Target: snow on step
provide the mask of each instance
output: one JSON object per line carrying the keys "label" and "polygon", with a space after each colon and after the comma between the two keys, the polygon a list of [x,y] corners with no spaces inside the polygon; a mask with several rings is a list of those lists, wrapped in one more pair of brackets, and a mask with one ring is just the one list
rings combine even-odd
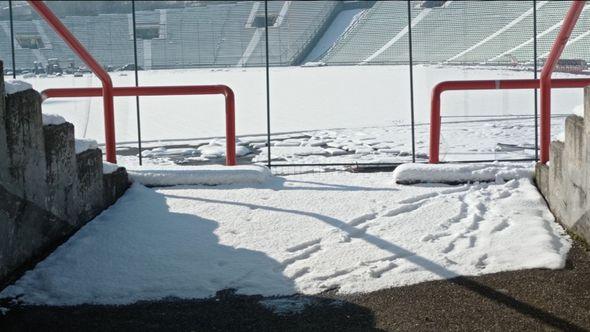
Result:
{"label": "snow on step", "polygon": [[212,185],[233,184],[256,183],[262,183],[269,180],[272,176],[269,170],[265,166],[251,165],[225,166],[216,165],[208,165],[204,166],[139,166],[127,167],[128,173],[131,179],[147,186],[195,185]]}
{"label": "snow on step", "polygon": [[5,82],[5,95],[13,94],[30,89],[32,89],[32,85],[26,82],[18,80],[10,79],[6,81]]}
{"label": "snow on step", "polygon": [[55,114],[49,114],[43,113],[42,115],[42,119],[43,125],[59,125],[64,123],[67,121],[62,116]]}
{"label": "snow on step", "polygon": [[[475,275],[530,268],[563,268],[571,243],[564,231],[556,222],[530,179],[522,178],[503,183],[485,183],[460,185],[399,186],[393,183],[390,173],[355,174],[335,172],[322,174],[305,174],[271,179],[263,184],[247,187],[238,185],[169,187],[153,189],[135,183],[118,202],[91,222],[32,270],[0,294],[0,298],[20,296],[19,301],[32,304],[69,305],[85,303],[122,304],[173,297],[184,298],[203,298],[213,296],[219,290],[233,288],[238,294],[287,295],[298,293],[313,295],[332,289],[340,293],[366,292],[463,275]],[[295,307],[298,303],[268,303],[268,306]]]}
{"label": "snow on step", "polygon": [[532,178],[533,174],[533,166],[529,164],[516,164],[512,163],[508,164],[495,163],[479,164],[423,164],[409,163],[401,165],[395,169],[393,176],[396,183],[403,184],[430,183],[445,183],[452,184],[474,182],[490,182],[495,181],[499,183],[513,179],[526,178]]}
{"label": "snow on step", "polygon": [[98,147],[97,141],[96,141],[92,139],[78,138],[76,139],[75,140],[75,150],[76,154],[78,154],[91,149],[97,149]]}

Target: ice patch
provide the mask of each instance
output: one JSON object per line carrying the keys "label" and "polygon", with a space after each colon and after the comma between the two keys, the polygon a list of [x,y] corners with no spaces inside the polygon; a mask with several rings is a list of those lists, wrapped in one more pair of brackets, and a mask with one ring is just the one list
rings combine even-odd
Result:
{"label": "ice patch", "polygon": [[148,186],[196,185],[214,185],[231,184],[262,183],[269,180],[272,176],[269,170],[265,166],[251,165],[225,166],[214,165],[209,165],[205,166],[145,166],[127,167],[127,171],[130,177],[135,181]]}
{"label": "ice patch", "polygon": [[277,298],[261,300],[259,303],[276,314],[279,315],[291,315],[301,313],[308,306],[312,303],[311,299],[307,298],[290,297],[288,298]]}
{"label": "ice patch", "polygon": [[525,178],[532,178],[533,174],[534,165],[510,164],[493,163],[487,164],[423,164],[409,163],[398,166],[395,170],[393,176],[396,183],[403,184],[430,183],[448,183],[452,184],[474,182],[493,182],[500,183],[514,179]]}
{"label": "ice patch", "polygon": [[18,80],[11,79],[6,81],[5,82],[5,95],[15,94],[16,93],[30,89],[32,89],[32,85],[26,82]]}

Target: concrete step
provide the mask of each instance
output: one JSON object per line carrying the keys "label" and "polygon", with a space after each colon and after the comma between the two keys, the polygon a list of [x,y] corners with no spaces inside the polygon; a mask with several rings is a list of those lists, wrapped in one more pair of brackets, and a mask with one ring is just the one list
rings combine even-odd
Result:
{"label": "concrete step", "polygon": [[75,149],[74,127],[70,122],[57,125],[47,125],[43,127],[45,146],[45,151],[47,170],[47,176],[46,180],[48,189],[48,210],[55,215],[69,222],[74,226],[77,222],[78,211],[76,209],[76,203],[78,199],[77,164]]}
{"label": "concrete step", "polygon": [[78,198],[77,213],[79,222],[84,224],[96,216],[103,210],[104,204],[104,193],[103,172],[102,151],[99,149],[90,149],[83,152],[76,154],[78,189]]}
{"label": "concrete step", "polygon": [[103,198],[105,207],[109,206],[115,203],[119,197],[121,197],[130,185],[128,175],[126,169],[122,167],[118,167],[114,172],[108,173],[103,174]]}
{"label": "concrete step", "polygon": [[7,189],[20,196],[42,207],[46,207],[46,199],[47,192],[45,183],[46,177],[45,145],[44,141],[41,108],[41,98],[38,92],[30,89],[6,96],[4,121],[8,154],[8,170]]}
{"label": "concrete step", "polygon": [[[92,149],[76,154],[75,148],[74,127],[71,123],[44,126],[41,110],[41,98],[38,92],[30,89],[5,96],[4,76],[0,74],[0,287],[36,262],[114,202],[122,195],[129,185],[127,174],[125,168],[119,168],[108,174],[103,174],[102,153],[100,149]],[[3,66],[0,60],[0,73]]]}

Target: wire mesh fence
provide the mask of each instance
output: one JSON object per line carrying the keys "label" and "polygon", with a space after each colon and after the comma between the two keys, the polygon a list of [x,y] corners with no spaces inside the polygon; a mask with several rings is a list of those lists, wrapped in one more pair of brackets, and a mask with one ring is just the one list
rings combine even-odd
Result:
{"label": "wire mesh fence", "polygon": [[[429,96],[434,85],[443,80],[519,78],[536,78],[572,1],[399,1],[94,1],[86,2],[52,1],[47,4],[107,70],[111,71],[115,85],[225,84],[235,88],[237,94],[239,143],[242,163],[262,163],[277,166],[312,167],[364,164],[385,166],[428,159]],[[442,153],[445,161],[504,160],[534,160],[537,156],[537,96],[535,91],[473,91],[446,93],[443,99]],[[154,163],[171,154],[184,163],[210,163],[221,157],[216,147],[223,145],[222,101],[214,97],[189,97],[175,98],[148,97],[139,99],[125,98],[117,99],[117,139],[122,156],[133,158],[143,155]],[[4,75],[29,79],[39,91],[47,87],[98,86],[98,82],[61,39],[34,13],[25,1],[0,1],[0,58],[4,63]],[[557,67],[556,78],[586,75],[590,52],[590,12],[586,6]],[[59,112],[76,125],[76,135],[101,140],[103,127],[98,98],[46,106]],[[556,113],[569,114],[581,101],[579,89],[555,92]],[[558,133],[561,121],[554,121]],[[166,153],[157,153],[164,145]]]}

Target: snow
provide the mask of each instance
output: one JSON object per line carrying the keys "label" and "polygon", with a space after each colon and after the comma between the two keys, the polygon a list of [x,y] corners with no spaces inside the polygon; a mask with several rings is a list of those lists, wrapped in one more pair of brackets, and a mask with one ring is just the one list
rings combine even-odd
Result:
{"label": "snow", "polygon": [[96,141],[92,139],[79,138],[75,138],[75,150],[76,154],[78,154],[91,149],[97,149],[98,145]]}
{"label": "snow", "polygon": [[0,316],[3,316],[7,314],[10,310],[10,309],[2,307],[0,307]]}
{"label": "snow", "polygon": [[327,52],[330,48],[334,46],[337,41],[362,15],[365,10],[360,8],[358,9],[354,9],[344,10],[339,13],[308,55],[305,60],[306,64],[311,63],[322,63],[320,62],[314,62]]}
{"label": "snow", "polygon": [[103,174],[110,174],[114,172],[118,169],[120,168],[120,166],[116,164],[105,161],[103,161]]}
{"label": "snow", "polygon": [[[408,69],[406,65],[394,66],[331,66],[307,68],[295,67],[271,67],[271,118],[272,144],[283,135],[298,135],[302,150],[309,141],[320,138],[329,144],[336,143],[341,146],[320,146],[324,149],[350,147],[345,154],[315,153],[311,154],[280,151],[275,157],[294,163],[340,163],[407,162],[412,149],[411,138]],[[534,158],[534,99],[531,91],[447,91],[442,99],[441,159],[446,161]],[[216,138],[225,138],[224,100],[222,96],[140,97],[143,147],[196,149]],[[236,93],[236,128],[239,139],[245,143],[237,152],[258,155],[265,149],[266,127],[265,68],[226,68],[219,69],[152,70],[139,72],[141,85],[194,84],[228,84]],[[433,86],[443,80],[518,78],[532,78],[533,72],[504,68],[415,65],[415,135],[417,153],[424,157],[428,152],[430,97]],[[75,125],[76,137],[94,139],[104,143],[103,110],[100,98],[49,99],[43,105],[43,112],[59,114]],[[118,146],[134,146],[137,139],[137,121],[134,98],[115,98],[115,112]],[[222,158],[221,148],[209,147],[211,154],[198,153],[182,155],[156,155],[144,158],[145,164],[203,163]],[[57,86],[70,87],[100,86],[100,81],[91,75],[80,77],[34,77],[29,80],[38,91]],[[551,95],[554,102],[553,115],[563,118],[582,102],[582,89],[555,89]],[[375,144],[387,143],[392,146],[371,151],[358,141],[358,134],[373,137]],[[133,75],[117,76],[112,77],[116,86],[130,86],[134,84]],[[137,158],[119,155],[122,165],[137,163]],[[552,123],[552,133],[561,132],[562,121],[556,118]],[[556,73],[559,78],[579,77],[571,74]],[[265,156],[250,156],[256,160],[264,162]],[[250,139],[257,139],[256,143],[246,143]],[[507,144],[516,147],[507,150]],[[329,135],[319,137],[322,132]]]}
{"label": "snow", "polygon": [[42,116],[43,125],[59,125],[65,123],[66,123],[66,121],[62,116],[55,114],[49,114],[43,113]]}
{"label": "snow", "polygon": [[[563,269],[571,243],[564,231],[554,220],[543,199],[529,178],[520,178],[501,183],[475,183],[456,186],[429,184],[410,186],[395,185],[391,173],[352,173],[335,172],[275,177],[264,183],[252,185],[181,186],[150,189],[135,183],[118,202],[89,223],[32,270],[0,293],[0,297],[19,297],[19,301],[30,304],[71,305],[84,303],[123,304],[169,297],[186,298],[206,298],[223,289],[235,289],[238,294],[259,294],[264,296],[311,295],[333,290],[342,294],[365,292],[463,275],[473,276],[504,271],[535,268]],[[280,300],[267,303],[270,307],[302,307]]]}
{"label": "snow", "polygon": [[31,84],[23,81],[12,79],[10,79],[5,81],[5,92],[4,90],[5,95],[13,94],[33,88]]}
{"label": "snow", "polygon": [[[278,133],[301,132],[339,128],[360,129],[366,127],[378,127],[408,125],[410,117],[408,66],[330,66],[309,68],[293,67],[277,67],[271,69],[271,126],[273,137]],[[209,139],[213,137],[225,137],[224,97],[220,96],[165,96],[165,97],[141,97],[141,124],[144,143],[152,141],[166,144],[166,140]],[[232,88],[236,95],[236,128],[238,136],[266,134],[265,68],[227,68],[214,69],[152,70],[139,72],[141,85],[158,85],[225,84]],[[534,99],[531,91],[498,91],[447,92],[442,96],[443,121],[448,122],[450,116],[534,115]],[[415,79],[415,117],[418,124],[429,124],[431,90],[435,84],[443,80],[532,78],[532,72],[483,68],[471,68],[416,65],[414,69]],[[76,126],[76,137],[89,137],[104,143],[103,112],[101,98],[79,98],[59,99],[47,100],[43,105],[43,112],[60,114]],[[137,122],[134,98],[115,98],[117,142],[135,142],[137,138]],[[80,77],[33,78],[29,80],[38,91],[55,86],[66,87],[100,86],[100,81],[91,75]],[[552,94],[555,114],[568,112],[582,101],[582,89],[555,89]],[[133,76],[112,76],[115,86],[134,86]],[[411,150],[409,134],[402,141]],[[577,76],[560,74],[559,78]],[[487,124],[480,121],[479,129]],[[533,143],[534,134],[527,139]],[[447,129],[443,123],[443,133]]]}
{"label": "snow", "polygon": [[130,177],[135,181],[148,186],[197,185],[245,184],[260,183],[268,181],[271,176],[270,171],[265,166],[251,165],[225,166],[215,165],[208,165],[206,166],[151,166],[127,167],[127,171]]}
{"label": "snow", "polygon": [[[572,114],[575,115],[579,116],[583,118],[584,118],[584,104],[579,104],[581,105],[577,105],[572,111]],[[558,141],[565,142],[565,130],[563,125],[562,128],[560,132],[555,139]]]}
{"label": "snow", "polygon": [[405,184],[428,183],[447,183],[452,184],[472,182],[492,182],[503,183],[514,179],[525,178],[532,179],[534,165],[528,164],[500,163],[478,164],[426,164],[408,163],[399,166],[394,170],[393,177],[396,183]]}

